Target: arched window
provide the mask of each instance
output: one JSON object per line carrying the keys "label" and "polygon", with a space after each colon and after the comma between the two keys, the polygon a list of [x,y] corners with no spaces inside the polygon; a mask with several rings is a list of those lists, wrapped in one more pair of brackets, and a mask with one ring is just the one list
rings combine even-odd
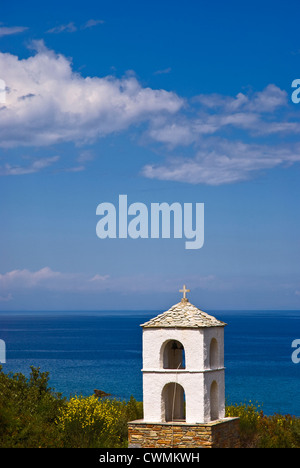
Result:
{"label": "arched window", "polygon": [[185,354],[183,345],[179,341],[175,340],[169,340],[163,345],[162,350],[162,365],[164,369],[185,369]]}
{"label": "arched window", "polygon": [[216,381],[213,381],[211,385],[210,392],[210,416],[212,421],[218,419],[219,417],[219,400],[218,389],[218,385]]}
{"label": "arched window", "polygon": [[170,382],[163,387],[162,394],[162,420],[167,422],[172,421],[186,421],[185,410],[185,393],[183,387],[179,384],[174,382]]}
{"label": "arched window", "polygon": [[210,343],[210,346],[209,363],[211,369],[214,369],[219,367],[219,360],[218,343],[216,339],[214,338],[213,337]]}

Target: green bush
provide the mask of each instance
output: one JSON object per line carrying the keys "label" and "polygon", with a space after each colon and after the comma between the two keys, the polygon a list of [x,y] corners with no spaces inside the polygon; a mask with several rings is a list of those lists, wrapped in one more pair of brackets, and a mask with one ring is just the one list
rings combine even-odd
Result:
{"label": "green bush", "polygon": [[0,365],[0,447],[51,447],[60,446],[60,435],[55,424],[56,417],[60,407],[64,404],[64,400],[60,394],[54,392],[48,385],[49,378],[48,373],[40,372],[39,368],[31,367],[30,377],[27,379],[22,373],[10,374],[5,374]]}
{"label": "green bush", "polygon": [[[68,400],[48,386],[49,376],[47,372],[40,372],[39,368],[32,367],[28,380],[22,373],[10,374],[5,374],[0,365],[0,447],[101,447],[110,448],[127,447],[127,422],[144,417],[142,404],[131,397],[129,401],[120,401],[115,399],[77,396]],[[226,417],[240,417],[240,429],[241,447],[246,448],[250,447],[267,448],[300,448],[300,419],[289,415],[276,414],[271,416],[265,416],[259,404],[248,403],[232,404],[226,404]]]}
{"label": "green bush", "polygon": [[226,416],[235,417],[240,417],[240,438],[242,448],[300,448],[300,419],[290,415],[286,415],[276,414],[269,416],[264,415],[260,405],[254,405],[251,401],[248,403],[226,405]]}
{"label": "green bush", "polygon": [[48,372],[40,372],[39,368],[32,367],[28,380],[22,373],[10,374],[5,374],[0,365],[0,447],[127,447],[127,421],[137,419],[141,419],[143,414],[142,403],[137,402],[132,396],[128,402],[108,399],[100,399],[94,396],[86,397],[79,396],[67,400],[48,386],[49,376]]}

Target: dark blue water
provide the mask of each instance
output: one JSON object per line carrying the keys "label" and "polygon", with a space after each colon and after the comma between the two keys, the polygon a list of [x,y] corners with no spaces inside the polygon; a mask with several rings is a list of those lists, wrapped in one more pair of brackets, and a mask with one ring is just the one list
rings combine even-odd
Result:
{"label": "dark blue water", "polygon": [[[139,325],[158,314],[154,311],[131,314],[127,312],[109,315],[102,312],[70,313],[0,313],[0,338],[6,341],[6,363],[2,365],[4,372],[21,372],[28,376],[32,365],[50,373],[50,385],[57,391],[67,396],[78,394],[91,395],[95,389],[103,390],[120,398],[128,399],[132,395],[138,400],[142,401],[142,329]],[[291,359],[292,350],[291,344],[294,339],[300,339],[300,313],[296,311],[236,312],[219,312],[208,312],[226,322],[225,335],[226,396],[229,401],[238,403],[250,400],[263,405],[263,409],[266,414],[272,414],[276,412],[293,414],[300,417],[300,364],[294,364]]]}

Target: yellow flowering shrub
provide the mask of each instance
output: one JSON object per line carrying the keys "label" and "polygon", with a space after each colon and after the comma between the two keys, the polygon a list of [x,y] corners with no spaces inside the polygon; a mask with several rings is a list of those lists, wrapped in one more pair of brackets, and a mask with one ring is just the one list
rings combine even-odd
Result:
{"label": "yellow flowering shrub", "polygon": [[120,440],[118,433],[122,411],[122,403],[115,400],[103,399],[99,399],[93,395],[88,397],[78,396],[71,398],[61,410],[57,419],[57,424],[65,435],[65,441],[66,445],[74,446],[81,447],[89,447],[93,446],[98,447],[111,445],[113,439],[115,446]]}

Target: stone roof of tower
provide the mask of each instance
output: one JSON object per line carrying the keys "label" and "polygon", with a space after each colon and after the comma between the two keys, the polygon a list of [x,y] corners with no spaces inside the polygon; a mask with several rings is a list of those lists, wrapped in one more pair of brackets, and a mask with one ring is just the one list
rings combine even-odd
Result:
{"label": "stone roof of tower", "polygon": [[224,326],[227,324],[218,320],[214,317],[199,309],[192,304],[186,299],[182,299],[180,302],[174,305],[167,311],[155,317],[141,325],[143,328],[196,328]]}

